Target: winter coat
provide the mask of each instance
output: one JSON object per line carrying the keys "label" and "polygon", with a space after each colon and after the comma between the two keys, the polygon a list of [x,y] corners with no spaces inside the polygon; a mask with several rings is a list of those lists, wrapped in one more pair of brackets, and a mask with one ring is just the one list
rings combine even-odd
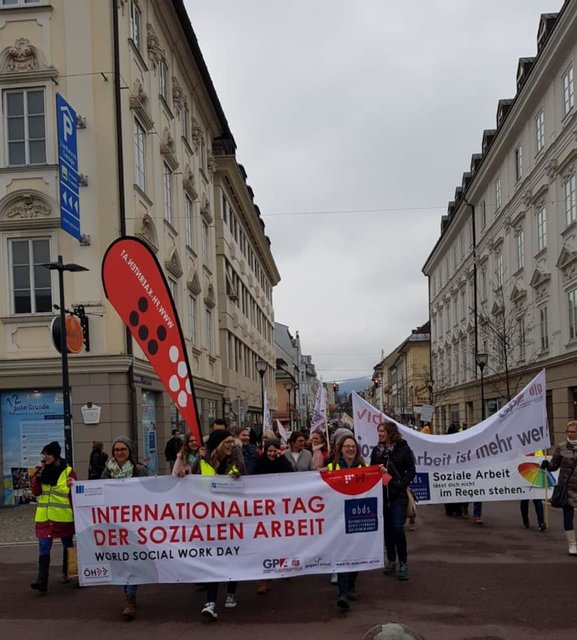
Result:
{"label": "winter coat", "polygon": [[[68,537],[74,535],[75,531],[74,522],[59,522],[48,520],[41,522],[35,522],[35,534],[38,539],[50,539]],[[49,491],[52,487],[42,484],[41,473],[38,473],[31,478],[31,490],[33,495],[38,497],[45,491]],[[67,476],[75,481],[77,478],[76,474],[72,469]],[[69,494],[70,508],[72,508],[71,498]]]}
{"label": "winter coat", "polygon": [[258,448],[253,443],[249,443],[246,445],[242,446],[242,452],[245,468],[246,474],[250,474],[254,473],[254,469],[259,456]]}
{"label": "winter coat", "polygon": [[105,468],[108,459],[108,455],[104,452],[99,450],[93,450],[90,455],[88,475],[88,479],[100,479]]}
{"label": "winter coat", "polygon": [[287,459],[293,468],[294,471],[310,471],[314,470],[311,452],[305,449],[302,450],[297,462],[289,449],[288,449],[284,454]]}
{"label": "winter coat", "polygon": [[560,470],[558,481],[559,484],[564,484],[568,481],[567,487],[568,489],[568,499],[569,503],[572,507],[577,508],[577,468],[571,473],[573,466],[577,464],[577,449],[570,448],[566,441],[555,448],[552,458],[549,462],[548,469],[552,471]]}
{"label": "winter coat", "polygon": [[377,446],[372,449],[370,465],[383,465],[391,476],[391,480],[384,488],[384,494],[385,504],[408,502],[407,489],[414,477],[416,472],[413,452],[407,442],[403,438],[395,444],[393,449],[390,453],[386,453],[383,448]]}
{"label": "winter coat", "polygon": [[182,446],[182,440],[180,437],[176,437],[172,436],[167,442],[165,448],[165,458],[167,462],[173,462],[176,460],[177,454],[180,450]]}

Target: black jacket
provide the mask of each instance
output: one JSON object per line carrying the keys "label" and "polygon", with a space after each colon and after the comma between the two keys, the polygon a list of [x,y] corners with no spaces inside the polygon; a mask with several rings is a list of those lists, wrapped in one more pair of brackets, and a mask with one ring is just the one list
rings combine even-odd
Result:
{"label": "black jacket", "polygon": [[108,455],[103,451],[93,450],[90,456],[88,476],[88,479],[100,479],[105,468],[108,459]]}
{"label": "black jacket", "polygon": [[413,452],[406,441],[402,439],[396,443],[393,450],[388,454],[378,445],[374,447],[371,456],[371,465],[384,465],[388,472],[392,477],[391,481],[384,488],[384,495],[385,501],[389,503],[398,502],[407,502],[407,489],[415,474],[415,464]]}
{"label": "black jacket", "polygon": [[165,455],[166,461],[171,462],[175,462],[177,455],[181,448],[183,443],[181,438],[178,438],[173,436],[167,441],[165,449]]}

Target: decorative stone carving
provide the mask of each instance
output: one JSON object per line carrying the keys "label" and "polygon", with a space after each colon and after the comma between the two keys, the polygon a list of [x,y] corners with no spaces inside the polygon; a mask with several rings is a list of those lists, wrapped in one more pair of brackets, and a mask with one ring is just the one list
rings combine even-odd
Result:
{"label": "decorative stone carving", "polygon": [[129,106],[135,112],[145,129],[149,131],[153,129],[154,123],[149,113],[149,103],[148,96],[145,91],[142,82],[138,79],[134,82],[132,94],[129,99]]}
{"label": "decorative stone carving", "polygon": [[196,149],[199,147],[202,136],[202,129],[197,120],[193,116],[191,120],[191,137]]}
{"label": "decorative stone carving", "polygon": [[139,233],[136,233],[136,236],[145,241],[151,248],[155,254],[158,250],[158,239],[156,229],[153,221],[151,217],[147,214],[145,214],[142,219],[141,224],[141,229]]}
{"label": "decorative stone carving", "polygon": [[34,49],[30,44],[29,40],[25,38],[18,38],[13,46],[9,47],[8,52],[8,62],[7,67],[8,71],[14,71],[18,72],[33,71],[37,70],[39,66],[38,58]]}
{"label": "decorative stone carving", "polygon": [[204,299],[206,306],[210,308],[214,308],[216,305],[216,298],[214,288],[212,284],[209,284],[208,287],[207,293]]}
{"label": "decorative stone carving", "polygon": [[181,278],[183,271],[178,253],[175,248],[169,259],[165,261],[165,266],[168,272],[169,272],[177,278]]}
{"label": "decorative stone carving", "polygon": [[521,197],[521,201],[525,207],[529,206],[532,200],[532,193],[531,189],[527,189],[522,195]]}
{"label": "decorative stone carving", "polygon": [[161,154],[165,160],[172,170],[175,170],[179,165],[178,161],[176,157],[174,140],[172,136],[168,127],[165,127],[163,131],[162,138],[160,145],[160,150]]}
{"label": "decorative stone carving", "polygon": [[159,62],[165,58],[165,52],[160,45],[160,41],[154,29],[150,23],[147,23],[147,49],[149,57],[152,62],[154,69]]}
{"label": "decorative stone carving", "polygon": [[194,174],[189,164],[187,164],[184,171],[183,176],[183,187],[192,199],[193,201],[197,200],[198,196],[198,192],[196,188],[196,183]]}
{"label": "decorative stone carving", "polygon": [[554,180],[557,174],[558,166],[557,159],[552,157],[547,164],[545,168],[546,173],[550,183]]}
{"label": "decorative stone carving", "polygon": [[172,90],[173,104],[176,114],[179,115],[184,105],[185,100],[182,87],[177,79],[174,75],[172,78]]}
{"label": "decorative stone carving", "polygon": [[213,222],[213,219],[211,211],[210,202],[206,194],[207,193],[203,193],[201,202],[200,211],[201,215],[209,225]]}
{"label": "decorative stone carving", "polygon": [[216,169],[216,160],[211,150],[209,149],[207,153],[207,169],[209,174],[209,178],[212,179],[213,176]]}
{"label": "decorative stone carving", "polygon": [[195,295],[199,295],[202,290],[197,272],[195,271],[191,279],[187,283],[187,288]]}
{"label": "decorative stone carving", "polygon": [[2,220],[32,220],[46,218],[52,215],[52,208],[31,194],[25,194],[20,198],[7,207],[2,216]]}

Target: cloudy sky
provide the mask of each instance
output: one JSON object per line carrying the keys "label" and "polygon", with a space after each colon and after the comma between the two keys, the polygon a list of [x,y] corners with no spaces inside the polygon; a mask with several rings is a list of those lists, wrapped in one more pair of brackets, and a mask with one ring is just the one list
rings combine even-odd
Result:
{"label": "cloudy sky", "polygon": [[535,55],[539,14],[559,11],[563,0],[354,0],[186,0],[189,14],[214,83],[237,144],[237,159],[244,165],[271,240],[273,252],[282,280],[273,292],[276,320],[299,332],[303,351],[312,355],[318,373],[326,380],[341,380],[371,375],[373,366],[411,333],[412,329],[428,320],[427,280],[420,271],[439,235],[440,219],[470,163],[471,154],[480,151],[482,130],[494,127],[498,99],[513,97],[518,58]]}

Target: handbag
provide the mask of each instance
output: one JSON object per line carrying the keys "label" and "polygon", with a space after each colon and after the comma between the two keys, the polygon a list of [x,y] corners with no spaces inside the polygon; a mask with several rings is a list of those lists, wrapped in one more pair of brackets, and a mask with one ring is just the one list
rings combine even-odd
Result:
{"label": "handbag", "polygon": [[569,504],[568,490],[567,486],[574,472],[577,465],[577,461],[573,466],[573,467],[566,481],[562,484],[559,483],[554,487],[550,501],[551,506],[555,508],[563,508]]}
{"label": "handbag", "polygon": [[407,496],[408,500],[407,513],[407,517],[410,518],[416,517],[417,507],[416,508],[417,499],[413,491],[409,488],[407,488]]}

